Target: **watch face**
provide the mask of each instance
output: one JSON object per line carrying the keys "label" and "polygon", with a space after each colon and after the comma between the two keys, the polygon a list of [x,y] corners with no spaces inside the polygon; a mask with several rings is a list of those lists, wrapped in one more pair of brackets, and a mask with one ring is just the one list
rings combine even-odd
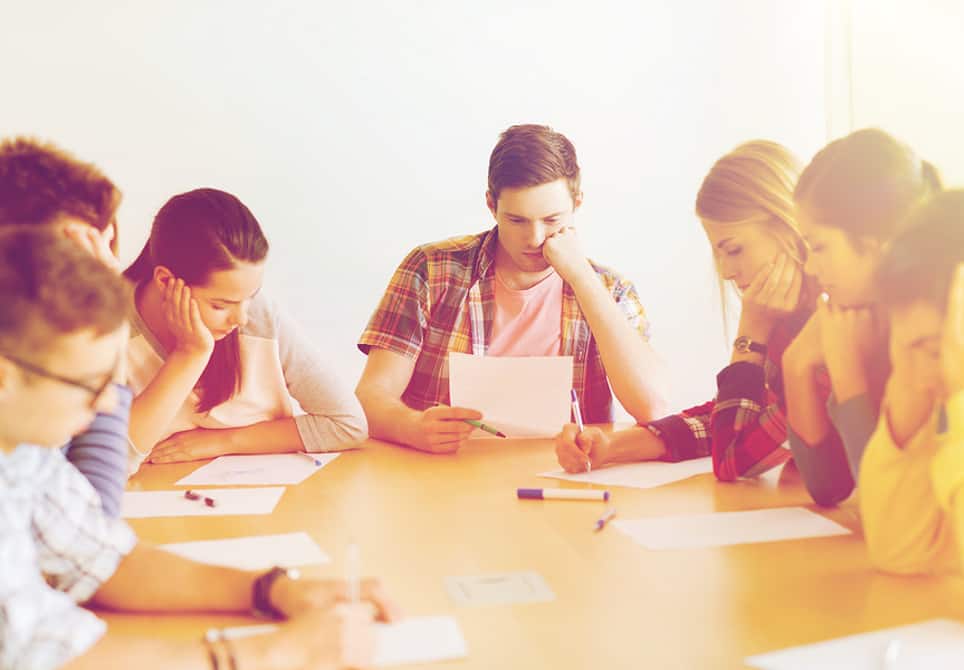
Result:
{"label": "watch face", "polygon": [[750,351],[749,346],[750,342],[749,338],[745,336],[742,336],[737,338],[734,344],[736,350],[741,353],[746,353]]}

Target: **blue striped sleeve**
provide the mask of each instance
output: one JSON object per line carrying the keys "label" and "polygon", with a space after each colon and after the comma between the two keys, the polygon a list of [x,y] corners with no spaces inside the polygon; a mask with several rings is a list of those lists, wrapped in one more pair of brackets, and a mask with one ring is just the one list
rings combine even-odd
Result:
{"label": "blue striped sleeve", "polygon": [[104,511],[110,517],[119,517],[122,495],[126,484],[128,472],[128,425],[133,392],[126,386],[115,385],[117,404],[111,413],[97,415],[87,430],[75,436],[65,448],[66,457],[89,481],[100,497]]}

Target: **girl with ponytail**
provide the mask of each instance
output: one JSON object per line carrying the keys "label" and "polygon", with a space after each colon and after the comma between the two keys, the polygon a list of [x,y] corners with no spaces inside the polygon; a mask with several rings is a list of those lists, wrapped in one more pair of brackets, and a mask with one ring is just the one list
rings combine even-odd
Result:
{"label": "girl with ponytail", "polygon": [[815,276],[823,292],[816,311],[787,349],[782,360],[791,447],[795,461],[814,500],[824,506],[836,505],[851,494],[863,451],[877,423],[880,402],[889,368],[887,345],[888,331],[875,278],[878,264],[889,242],[906,228],[910,210],[941,188],[935,168],[919,158],[911,149],[879,129],[863,129],[831,143],[821,150],[804,170],[794,192],[798,223],[809,248],[806,272]]}
{"label": "girl with ponytail", "polygon": [[[365,438],[367,427],[358,399],[339,382],[286,315],[260,293],[269,244],[252,212],[236,196],[214,189],[198,189],[172,197],[156,215],[146,246],[124,275],[134,283],[131,341],[128,352],[131,386],[135,394],[131,415],[130,434],[133,445],[151,462],[162,463],[209,458],[223,454],[329,450],[341,448]],[[293,416],[292,399],[297,401],[306,414]]]}

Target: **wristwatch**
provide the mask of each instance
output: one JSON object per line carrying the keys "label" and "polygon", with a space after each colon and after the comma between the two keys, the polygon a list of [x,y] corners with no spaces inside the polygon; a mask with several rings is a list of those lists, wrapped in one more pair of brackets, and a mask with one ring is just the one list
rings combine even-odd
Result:
{"label": "wristwatch", "polygon": [[286,618],[284,613],[277,609],[270,600],[270,591],[273,584],[278,578],[283,576],[291,580],[300,580],[300,572],[294,568],[284,568],[276,566],[257,578],[254,582],[252,588],[252,612],[257,617],[269,619],[282,619]]}
{"label": "wristwatch", "polygon": [[757,353],[765,356],[767,352],[767,346],[761,343],[755,342],[747,336],[739,336],[734,343],[735,350],[740,353]]}

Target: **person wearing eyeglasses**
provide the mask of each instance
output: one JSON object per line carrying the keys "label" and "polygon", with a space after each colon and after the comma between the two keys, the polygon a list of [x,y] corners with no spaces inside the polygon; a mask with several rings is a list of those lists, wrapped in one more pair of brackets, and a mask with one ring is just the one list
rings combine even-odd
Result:
{"label": "person wearing eyeglasses", "polygon": [[[0,225],[0,574],[0,670],[75,670],[135,665],[140,669],[236,669],[365,668],[371,666],[374,649],[373,619],[393,620],[397,611],[376,580],[362,580],[358,600],[344,580],[302,578],[280,567],[261,573],[198,563],[139,541],[124,520],[107,516],[89,482],[65,460],[57,445],[88,427],[97,412],[110,414],[119,398],[112,381],[129,336],[125,308],[129,294],[121,279],[49,227]],[[229,641],[219,634],[192,641],[106,634],[106,623],[79,604],[87,602],[118,611],[153,613],[215,612],[258,615],[278,620],[277,631],[261,636]]]}
{"label": "person wearing eyeglasses", "polygon": [[[121,199],[120,190],[96,167],[78,160],[54,145],[25,138],[13,138],[0,142],[0,223],[47,227],[57,230],[111,270],[119,274],[120,264],[115,255],[117,240],[116,212]],[[74,435],[64,448],[67,458],[90,482],[98,493],[105,512],[118,517],[123,492],[129,473],[128,423],[132,394],[127,387],[119,383],[126,376],[121,358],[112,378],[90,380],[59,379],[67,385],[76,384],[92,393],[92,406],[102,407],[108,405],[99,401],[110,394],[117,398],[109,411],[98,413],[88,428]],[[26,360],[19,362],[24,369],[32,368],[33,362]],[[33,368],[32,373],[43,377],[44,371]]]}

